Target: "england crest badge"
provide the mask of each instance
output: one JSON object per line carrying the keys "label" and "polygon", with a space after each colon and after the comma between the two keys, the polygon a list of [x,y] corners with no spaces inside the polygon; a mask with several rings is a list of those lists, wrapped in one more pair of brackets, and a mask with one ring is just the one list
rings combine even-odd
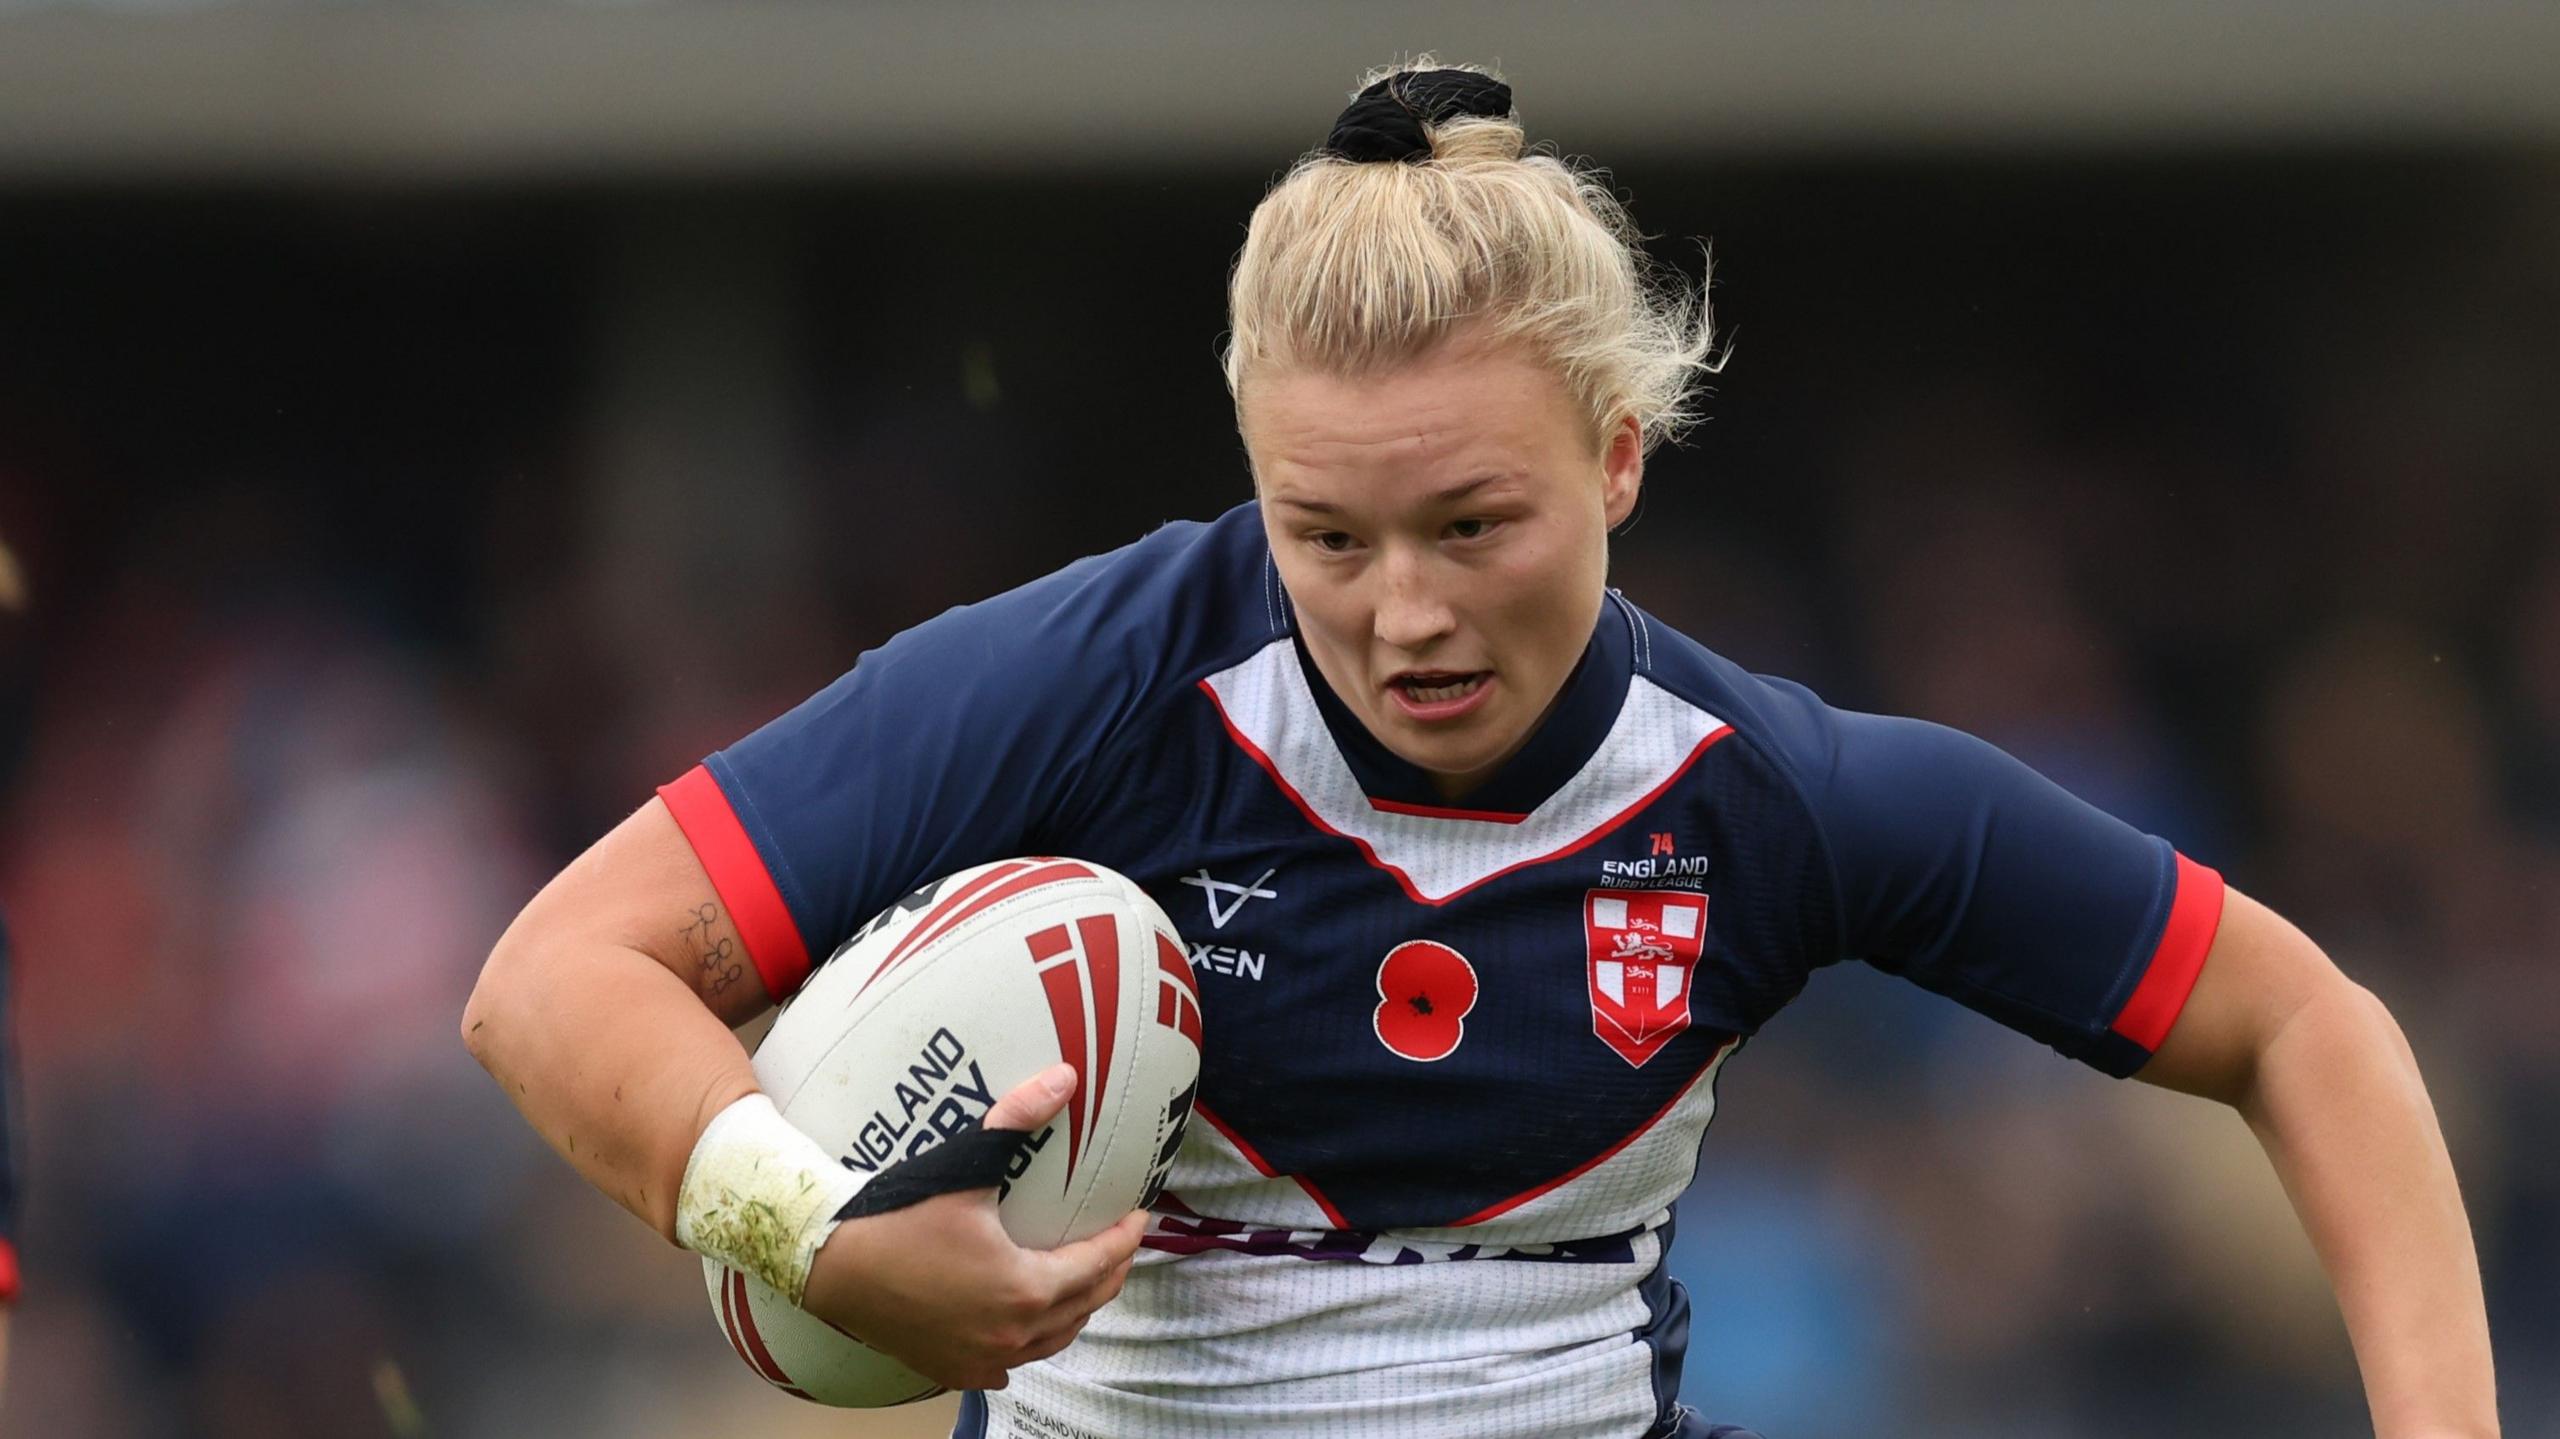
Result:
{"label": "england crest badge", "polygon": [[1690,1025],[1691,982],[1704,947],[1708,898],[1703,894],[1675,891],[1592,890],[1586,896],[1587,975],[1595,1034],[1631,1065],[1641,1067]]}

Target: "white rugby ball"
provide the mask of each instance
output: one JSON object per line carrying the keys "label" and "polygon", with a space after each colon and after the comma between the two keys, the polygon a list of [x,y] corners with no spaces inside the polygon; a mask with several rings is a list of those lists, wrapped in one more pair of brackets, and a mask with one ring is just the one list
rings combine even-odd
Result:
{"label": "white rugby ball", "polygon": [[[752,1058],[758,1081],[786,1118],[853,1169],[874,1174],[983,1116],[996,1098],[1056,1062],[1073,1064],[1079,1079],[1063,1113],[1028,1142],[998,1200],[1001,1223],[1016,1243],[1043,1249],[1095,1234],[1156,1197],[1191,1110],[1200,1059],[1200,1003],[1186,952],[1172,923],[1138,885],[1102,866],[1065,858],[1015,858],[962,871],[924,887],[873,919],[830,958],[784,1008]],[[703,1266],[713,1309],[733,1349],[759,1377],[795,1396],[837,1406],[881,1408],[941,1393],[932,1381],[798,1308],[762,1281],[708,1259]]]}

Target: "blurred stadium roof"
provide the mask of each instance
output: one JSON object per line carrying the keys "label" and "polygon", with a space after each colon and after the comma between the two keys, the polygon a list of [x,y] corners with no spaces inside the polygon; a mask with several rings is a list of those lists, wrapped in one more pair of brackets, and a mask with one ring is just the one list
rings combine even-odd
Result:
{"label": "blurred stadium roof", "polygon": [[2549,0],[2167,0],[2106,4],[2042,0],[1750,0],[1571,5],[1558,0],[1267,3],[1263,0],[851,0],[0,0],[0,177],[93,179],[342,174],[403,178],[1028,168],[1282,161],[1312,142],[1361,69],[1420,49],[1501,64],[1520,89],[1534,135],[1605,155],[1663,150],[1952,149],[2365,142],[2547,145],[2560,138],[2560,7]]}

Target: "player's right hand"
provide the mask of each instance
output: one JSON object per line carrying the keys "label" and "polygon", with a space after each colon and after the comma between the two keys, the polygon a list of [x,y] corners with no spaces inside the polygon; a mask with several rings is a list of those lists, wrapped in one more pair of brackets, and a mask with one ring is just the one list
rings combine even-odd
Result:
{"label": "player's right hand", "polygon": [[[1001,1389],[1011,1368],[1060,1351],[1079,1334],[1093,1312],[1121,1292],[1146,1223],[1144,1211],[1134,1212],[1100,1234],[1046,1251],[1023,1248],[1007,1236],[998,1219],[993,1188],[947,1193],[903,1208],[840,1223],[817,1253],[803,1298],[803,1308],[950,1389]],[[985,1128],[1036,1131],[1058,1115],[1075,1087],[1075,1069],[1060,1063],[1002,1095],[984,1118]]]}

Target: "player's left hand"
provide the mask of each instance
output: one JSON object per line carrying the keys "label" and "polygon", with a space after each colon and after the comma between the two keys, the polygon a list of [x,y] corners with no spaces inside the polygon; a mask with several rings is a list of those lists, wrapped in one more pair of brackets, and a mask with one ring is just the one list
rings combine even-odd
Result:
{"label": "player's left hand", "polygon": [[[993,1187],[943,1194],[908,1206],[843,1222],[821,1247],[813,1264],[801,1307],[948,1388],[1002,1389],[1009,1369],[1057,1353],[1082,1332],[1092,1313],[1121,1292],[1145,1228],[1145,1211],[1135,1211],[1099,1234],[1046,1251],[1023,1248],[1006,1234],[998,1217]],[[1058,1115],[1075,1085],[1075,1071],[1062,1063],[1004,1094],[986,1116],[986,1128],[1034,1131]]]}

